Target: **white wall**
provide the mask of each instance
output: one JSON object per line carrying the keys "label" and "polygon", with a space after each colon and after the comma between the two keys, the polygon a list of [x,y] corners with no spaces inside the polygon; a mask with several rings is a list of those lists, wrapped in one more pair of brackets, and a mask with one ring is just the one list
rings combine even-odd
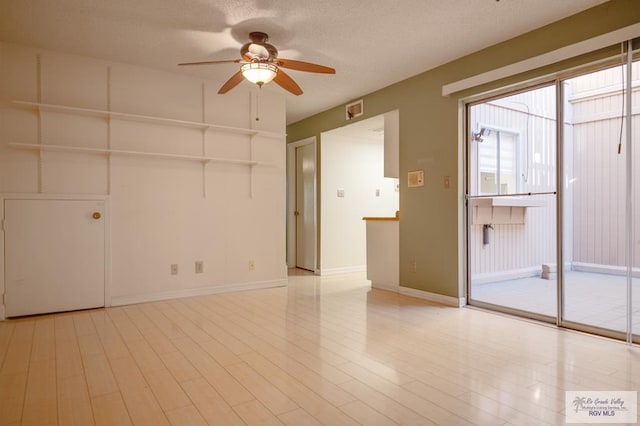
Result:
{"label": "white wall", "polygon": [[[380,140],[362,139],[341,135],[338,129],[321,135],[321,255],[320,274],[327,274],[351,271],[364,271],[366,267],[366,225],[362,217],[387,216],[394,216],[399,207],[399,193],[395,189],[395,179],[384,178],[384,142],[381,136]],[[337,197],[337,189],[344,189],[344,198]],[[376,197],[376,189],[380,189],[380,196]]]}
{"label": "white wall", "polygon": [[[0,43],[0,193],[89,194],[108,195],[110,204],[111,292],[114,303],[153,299],[175,295],[212,292],[244,287],[286,284],[285,245],[285,102],[282,93],[265,89],[258,91],[239,87],[224,96],[215,94],[221,82],[211,82],[167,72]],[[38,102],[195,121],[275,132],[276,136],[250,136],[211,129],[204,131],[199,129],[50,112],[41,112],[41,125],[38,131],[38,113],[10,104],[15,100]],[[49,144],[195,155],[228,158],[259,161],[268,164],[255,166],[210,163],[205,167],[198,161],[79,153],[24,150],[8,147],[8,142],[37,143],[40,135],[41,144]],[[252,115],[256,96],[260,97],[260,121]],[[194,260],[204,260],[204,273],[195,275]],[[169,272],[171,263],[179,263],[179,274],[173,277]],[[255,268],[250,271],[248,262],[253,260]]]}

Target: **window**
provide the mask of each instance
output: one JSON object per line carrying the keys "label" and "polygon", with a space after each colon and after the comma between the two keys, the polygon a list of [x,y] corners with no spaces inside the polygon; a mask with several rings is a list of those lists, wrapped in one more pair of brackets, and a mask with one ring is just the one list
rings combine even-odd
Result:
{"label": "window", "polygon": [[479,131],[474,133],[475,139],[478,143],[477,150],[478,188],[477,195],[510,194],[517,193],[521,191],[520,152],[517,133],[485,127],[481,127]]}

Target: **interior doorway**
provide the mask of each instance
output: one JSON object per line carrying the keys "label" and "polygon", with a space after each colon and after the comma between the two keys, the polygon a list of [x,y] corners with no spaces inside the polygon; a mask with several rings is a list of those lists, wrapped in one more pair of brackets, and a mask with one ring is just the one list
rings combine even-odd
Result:
{"label": "interior doorway", "polygon": [[316,159],[315,144],[310,143],[295,147],[296,167],[296,205],[294,213],[296,225],[296,258],[295,267],[311,271],[315,271],[316,246],[315,205],[315,197]]}
{"label": "interior doorway", "polygon": [[320,172],[321,180],[320,191],[321,203],[320,226],[320,271],[322,275],[363,272],[367,271],[366,244],[366,224],[363,217],[394,217],[399,207],[399,196],[396,179],[385,177],[385,148],[387,141],[387,129],[385,113],[321,133],[320,146],[321,157]]}
{"label": "interior doorway", "polygon": [[396,110],[322,133],[320,142],[313,137],[287,144],[287,264],[289,268],[301,268],[322,275],[366,271],[366,247],[365,216],[394,216],[399,208],[399,183],[397,178],[398,160],[399,114]]}
{"label": "interior doorway", "polygon": [[317,147],[316,138],[312,137],[289,144],[287,151],[287,184],[288,188],[287,195],[288,204],[287,209],[287,268],[301,268],[315,273],[317,262],[317,210],[316,206],[317,196],[317,162],[316,153]]}

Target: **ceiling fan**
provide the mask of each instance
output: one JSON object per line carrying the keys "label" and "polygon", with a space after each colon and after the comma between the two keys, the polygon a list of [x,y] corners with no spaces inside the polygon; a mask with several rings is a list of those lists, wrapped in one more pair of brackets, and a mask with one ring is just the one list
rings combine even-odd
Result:
{"label": "ceiling fan", "polygon": [[279,58],[277,49],[273,45],[268,43],[268,35],[263,32],[252,32],[248,35],[251,41],[243,45],[240,50],[241,59],[180,63],[179,66],[202,65],[225,63],[238,63],[242,64],[239,70],[219,89],[218,94],[224,94],[239,84],[244,78],[260,87],[272,80],[286,90],[296,95],[301,95],[303,92],[299,85],[280,68],[285,68],[293,70],[318,73],[335,74],[335,69],[317,64],[287,59]]}

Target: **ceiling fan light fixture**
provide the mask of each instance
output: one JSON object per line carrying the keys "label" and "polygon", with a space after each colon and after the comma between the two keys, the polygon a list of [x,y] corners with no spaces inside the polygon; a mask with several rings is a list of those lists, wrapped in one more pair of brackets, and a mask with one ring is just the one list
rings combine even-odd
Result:
{"label": "ceiling fan light fixture", "polygon": [[276,76],[278,69],[276,65],[268,62],[251,62],[246,64],[242,65],[241,70],[243,76],[250,82],[261,86],[273,80]]}

